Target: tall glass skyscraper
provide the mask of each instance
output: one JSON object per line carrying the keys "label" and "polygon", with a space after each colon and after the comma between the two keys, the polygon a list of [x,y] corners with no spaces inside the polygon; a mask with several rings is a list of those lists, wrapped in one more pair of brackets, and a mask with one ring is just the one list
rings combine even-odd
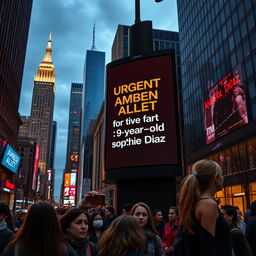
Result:
{"label": "tall glass skyscraper", "polygon": [[225,178],[225,189],[217,195],[220,199],[222,204],[229,204],[238,205],[243,211],[256,197],[256,138],[255,134],[256,116],[256,31],[255,21],[256,0],[218,0],[214,1],[192,0],[177,0],[178,8],[180,39],[181,69],[184,119],[185,148],[186,152],[185,156],[188,172],[193,163],[197,160],[204,158],[215,160],[221,165]]}
{"label": "tall glass skyscraper", "polygon": [[[99,113],[102,104],[104,100],[105,91],[104,87],[105,83],[105,52],[97,51],[95,45],[95,27],[94,25],[93,34],[93,42],[91,50],[87,50],[84,68],[83,94],[82,97],[81,134],[79,159],[78,190],[78,198],[81,198],[82,192],[83,194],[90,190],[91,182],[91,175],[92,169],[91,165],[92,161],[92,153],[93,147],[92,134],[93,125]],[[89,153],[90,156],[88,158],[88,151]]]}
{"label": "tall glass skyscraper", "polygon": [[85,136],[91,120],[96,119],[104,99],[104,87],[105,65],[105,52],[97,51],[98,50],[87,50],[86,54],[86,58],[84,68],[84,81],[82,111],[82,135]]}
{"label": "tall glass skyscraper", "polygon": [[71,87],[70,96],[69,118],[68,131],[67,149],[66,160],[66,165],[65,170],[66,172],[70,172],[72,168],[78,169],[77,168],[77,155],[79,151],[79,144],[80,124],[80,120],[82,100],[83,84],[81,83],[72,83]]}

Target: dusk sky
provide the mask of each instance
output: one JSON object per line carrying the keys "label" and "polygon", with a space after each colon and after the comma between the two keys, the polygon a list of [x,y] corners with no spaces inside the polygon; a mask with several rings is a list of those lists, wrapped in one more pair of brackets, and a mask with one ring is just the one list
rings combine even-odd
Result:
{"label": "dusk sky", "polygon": [[[55,168],[56,172],[55,181],[55,196],[59,197],[62,174],[65,165],[69,104],[70,90],[72,82],[82,82],[83,72],[86,50],[91,48],[92,44],[92,33],[94,20],[96,24],[96,46],[97,50],[106,52],[106,64],[111,61],[111,49],[118,24],[125,25],[132,25],[134,22],[134,0],[34,0],[32,12],[23,79],[19,111],[21,115],[30,116],[34,77],[39,64],[44,57],[46,46],[50,31],[52,31],[53,62],[55,66],[56,88],[54,116],[54,120],[57,121],[57,135],[55,157]],[[153,20],[153,28],[174,31],[178,31],[178,24],[176,0],[165,0],[159,3],[155,3],[155,0],[141,0],[141,20]]]}

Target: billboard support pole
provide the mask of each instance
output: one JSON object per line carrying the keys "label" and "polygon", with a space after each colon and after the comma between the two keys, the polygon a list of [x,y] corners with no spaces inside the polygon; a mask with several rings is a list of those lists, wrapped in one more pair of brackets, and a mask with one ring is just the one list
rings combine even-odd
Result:
{"label": "billboard support pole", "polygon": [[[153,50],[153,44],[152,25],[152,21],[141,21],[140,16],[140,0],[135,0],[135,24],[132,25],[129,30],[129,56],[137,56],[147,54],[152,52]],[[155,0],[155,2],[160,2],[164,0],[162,0]]]}

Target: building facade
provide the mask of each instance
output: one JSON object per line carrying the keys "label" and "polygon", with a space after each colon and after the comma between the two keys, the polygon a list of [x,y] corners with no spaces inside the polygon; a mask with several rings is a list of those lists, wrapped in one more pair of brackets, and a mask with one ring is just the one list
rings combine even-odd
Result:
{"label": "building facade", "polygon": [[201,1],[177,0],[178,10],[180,38],[181,68],[184,121],[184,140],[186,165],[189,173],[193,163],[198,160],[204,158],[215,160],[222,166],[225,179],[225,188],[217,194],[223,204],[230,204],[239,206],[242,210],[246,210],[250,203],[256,199],[256,136],[255,132],[256,116],[256,46],[255,42],[256,38],[255,16],[256,10],[256,0]]}
{"label": "building facade", "polygon": [[82,102],[81,125],[80,147],[79,158],[79,187],[78,197],[81,198],[83,191],[84,193],[89,192],[82,188],[84,187],[85,189],[84,182],[91,184],[91,177],[88,177],[86,173],[91,173],[91,168],[88,172],[89,163],[86,160],[86,156],[88,152],[93,150],[88,148],[89,143],[91,145],[90,141],[91,133],[92,122],[96,119],[99,112],[104,99],[105,93],[105,52],[97,51],[95,45],[95,28],[94,26],[93,40],[93,44],[91,50],[86,50],[86,57],[84,67],[84,72],[83,91]]}
{"label": "building facade", "polygon": [[56,91],[55,82],[54,65],[52,61],[52,38],[50,33],[50,35],[46,49],[46,53],[44,58],[41,62],[38,68],[37,73],[34,79],[34,85],[32,103],[30,119],[30,132],[29,136],[37,139],[40,148],[39,167],[43,176],[41,182],[41,191],[42,199],[46,198],[47,169],[50,167],[51,150],[51,146],[53,125],[53,113],[54,109],[55,89]]}
{"label": "building facade", "polygon": [[57,123],[58,122],[54,121],[52,123],[52,130],[51,145],[50,158],[49,169],[54,169],[54,165],[55,153],[56,144],[57,132]]}
{"label": "building facade", "polygon": [[69,112],[68,135],[67,142],[66,163],[65,168],[63,172],[63,181],[61,191],[61,201],[62,203],[66,200],[66,202],[70,201],[67,198],[70,195],[66,195],[66,198],[67,199],[64,199],[65,177],[68,176],[64,174],[69,173],[71,173],[73,169],[74,171],[75,169],[77,173],[79,161],[78,155],[79,156],[80,137],[80,133],[81,121],[80,123],[81,116],[82,98],[83,88],[83,84],[81,83],[71,83],[70,100]]}
{"label": "building facade", "polygon": [[[174,49],[176,50],[176,54],[179,55],[179,33],[177,32],[162,30],[157,29],[153,29],[153,49],[154,51],[167,49]],[[118,25],[114,40],[112,46],[112,61],[126,57],[128,57],[129,28],[131,27],[124,25]]]}
{"label": "building facade", "polygon": [[[32,6],[32,0],[26,0],[22,3],[19,1],[12,0],[8,1],[1,1],[0,4],[0,78],[0,143],[1,145],[5,138],[14,148],[17,144],[19,127],[21,124],[20,116],[18,112],[21,88],[27,42]],[[14,179],[14,174],[2,167],[0,167],[0,178],[1,182],[0,187],[0,201],[9,204],[14,199],[14,194],[6,191],[4,191],[6,180],[11,181]]]}
{"label": "building facade", "polygon": [[28,137],[29,135],[30,121],[30,117],[28,116],[21,116],[21,119],[22,123],[19,129],[19,138],[20,136],[24,137]]}
{"label": "building facade", "polygon": [[21,162],[18,170],[16,174],[15,180],[16,190],[15,188],[16,209],[23,208],[27,208],[29,204],[30,204],[35,200],[36,196],[36,191],[33,187],[33,181],[38,178],[33,176],[38,174],[38,167],[37,162],[38,164],[38,158],[37,154],[38,146],[35,140],[29,137],[19,136],[18,139],[17,151],[21,157]]}
{"label": "building facade", "polygon": [[84,68],[83,96],[82,101],[82,135],[85,136],[91,120],[96,119],[100,109],[102,103],[104,99],[104,87],[105,65],[105,52],[94,50],[87,50],[86,54],[86,58]]}
{"label": "building facade", "polygon": [[69,114],[68,133],[67,146],[66,161],[66,165],[65,169],[66,171],[70,171],[72,169],[77,169],[78,161],[79,144],[80,132],[80,119],[82,103],[83,84],[81,83],[72,83],[71,85],[70,98]]}

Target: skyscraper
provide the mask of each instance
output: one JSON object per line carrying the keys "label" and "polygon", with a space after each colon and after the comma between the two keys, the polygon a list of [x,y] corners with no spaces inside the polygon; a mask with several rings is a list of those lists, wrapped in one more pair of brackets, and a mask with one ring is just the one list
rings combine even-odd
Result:
{"label": "skyscraper", "polygon": [[83,84],[81,83],[71,83],[70,100],[69,114],[68,133],[67,147],[66,160],[66,165],[65,170],[67,171],[71,171],[71,169],[77,169],[78,162],[77,164],[79,150],[79,146],[80,124],[81,110],[82,104],[82,100]]}
{"label": "skyscraper", "polygon": [[87,50],[85,62],[84,67],[84,83],[83,81],[84,86],[83,90],[82,107],[82,135],[85,136],[91,120],[96,119],[104,99],[104,86],[105,64],[105,52],[97,51],[95,44],[95,26],[94,24],[93,33],[93,44],[91,50]]}
{"label": "skyscraper", "polygon": [[255,176],[256,160],[256,138],[255,134],[256,114],[256,43],[256,29],[255,25],[256,1],[252,0],[203,1],[191,0],[177,0],[178,9],[180,40],[182,88],[184,116],[185,154],[187,168],[189,172],[193,163],[199,159],[206,158],[217,161],[222,167],[226,185],[223,191],[217,194],[223,204],[237,205],[243,210],[249,207],[250,202],[256,200],[256,180]]}
{"label": "skyscraper", "polygon": [[26,50],[32,4],[32,0],[26,0],[23,2],[11,0],[9,1],[1,1],[0,6],[0,17],[1,15],[0,24],[0,135],[8,139],[10,143],[14,145],[17,141],[19,126],[21,123],[20,117],[18,111],[21,87]]}
{"label": "skyscraper", "polygon": [[50,33],[46,49],[46,53],[44,58],[39,65],[36,75],[34,79],[34,85],[32,103],[30,119],[30,137],[34,137],[37,138],[40,150],[39,167],[43,175],[41,183],[41,192],[44,199],[46,191],[45,192],[47,170],[50,166],[50,160],[51,144],[53,121],[54,102],[55,96],[55,89],[56,91],[55,82],[54,65],[52,61],[52,37]]}
{"label": "skyscraper", "polygon": [[[63,203],[70,202],[70,196],[73,201],[72,196],[76,195],[76,181],[77,177],[78,165],[79,164],[78,160],[80,141],[79,142],[80,136],[80,128],[82,100],[83,84],[81,83],[71,83],[70,99],[69,116],[68,131],[67,148],[66,159],[66,163],[65,168],[63,174],[63,179],[61,191],[61,202]],[[69,176],[71,172],[73,172],[72,177],[76,177],[75,178],[74,184],[72,188],[74,192],[70,193],[75,193],[72,195],[68,194],[63,190],[67,190],[70,184],[65,184],[65,177]]]}
{"label": "skyscraper", "polygon": [[[30,20],[32,5],[32,0],[17,1],[15,0],[10,0],[6,1],[0,1],[0,146],[5,138],[14,148],[17,144],[19,127],[21,124],[21,120],[18,112],[22,79],[28,35]],[[0,187],[0,197],[2,202],[9,203],[14,196],[13,191],[5,189],[5,184],[7,180],[13,182],[14,174],[1,166],[0,169],[0,178],[1,182]]]}

